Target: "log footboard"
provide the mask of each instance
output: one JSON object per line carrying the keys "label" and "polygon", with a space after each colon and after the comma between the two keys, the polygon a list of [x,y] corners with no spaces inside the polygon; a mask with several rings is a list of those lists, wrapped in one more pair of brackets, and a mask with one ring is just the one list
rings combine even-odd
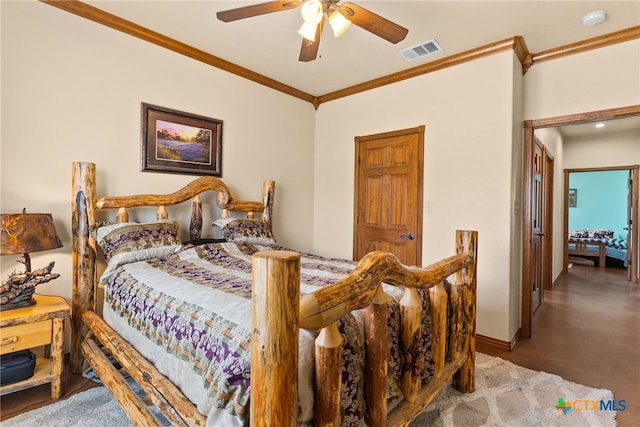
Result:
{"label": "log footboard", "polygon": [[[302,297],[299,306],[278,302],[283,293],[297,302],[298,290],[290,286],[290,278],[299,276],[299,258],[290,252],[273,251],[255,254],[253,266],[253,313],[260,312],[260,322],[254,317],[252,340],[275,334],[279,337],[270,342],[256,341],[252,350],[251,426],[297,425],[297,401],[291,401],[289,391],[280,392],[269,387],[268,379],[289,379],[294,390],[297,386],[296,378],[289,373],[298,371],[297,357],[280,358],[280,353],[297,353],[297,345],[290,343],[291,336],[297,336],[297,326],[319,332],[316,347],[316,378],[328,386],[316,388],[316,401],[321,402],[322,408],[316,412],[316,426],[340,425],[340,406],[335,402],[340,393],[341,364],[328,356],[340,345],[326,336],[335,336],[336,322],[354,310],[366,308],[365,340],[367,344],[364,389],[368,390],[365,420],[369,426],[407,426],[452,378],[454,387],[463,392],[474,392],[475,358],[475,327],[477,231],[457,231],[456,236],[456,255],[423,269],[404,267],[391,253],[371,252],[360,261],[353,273],[338,282]],[[403,401],[387,414],[387,379],[386,360],[388,341],[387,336],[386,299],[381,291],[382,283],[406,288],[401,303],[402,338],[408,362],[402,377]],[[421,310],[416,302],[417,289],[429,289],[432,327],[432,345],[434,357],[434,377],[426,384],[422,385],[416,366],[424,362],[424,355],[416,353],[414,344],[419,337]],[[454,279],[449,305],[444,283],[451,275]],[[265,305],[263,295],[269,294],[278,300]],[[255,375],[254,365],[267,372],[269,376]],[[451,327],[447,328],[447,312],[451,309]],[[259,408],[252,407],[256,399],[261,403]],[[447,358],[447,336],[451,336]]]}
{"label": "log footboard", "polygon": [[[353,272],[334,284],[300,297],[300,254],[290,251],[257,252],[253,257],[250,422],[252,426],[296,426],[298,416],[297,385],[299,328],[317,333],[315,360],[316,385],[314,423],[323,426],[341,425],[340,401],[342,344],[336,323],[354,310],[365,310],[365,420],[368,426],[407,426],[431,401],[450,380],[455,388],[463,392],[474,391],[476,297],[477,231],[456,231],[456,254],[425,268],[405,267],[391,253],[371,252],[359,262]],[[165,196],[150,195],[97,198],[95,192],[95,166],[89,163],[74,163],[72,188],[73,230],[73,335],[71,353],[71,368],[74,373],[82,372],[86,360],[93,368],[134,425],[160,425],[162,421],[148,405],[156,407],[172,425],[205,426],[206,419],[180,390],[96,314],[96,269],[97,249],[93,230],[97,225],[96,209],[118,209],[118,222],[127,221],[127,207],[156,206],[158,218],[167,218],[167,207],[193,199],[189,234],[192,239],[199,238],[202,221],[202,209],[199,193],[210,190],[218,192],[216,202],[226,216],[227,210],[245,212],[252,218],[255,212],[262,213],[262,221],[270,227],[275,183],[266,180],[263,187],[263,202],[247,202],[234,199],[224,183],[213,177],[199,178],[177,192]],[[404,288],[404,297],[400,300],[401,348],[403,366],[401,390],[404,400],[387,410],[388,301],[382,284]],[[418,295],[419,288],[429,293],[434,371],[433,378],[425,385],[418,374],[426,360],[416,344],[421,338],[422,307]],[[120,371],[112,366],[110,354],[146,393],[145,399],[138,396]]]}

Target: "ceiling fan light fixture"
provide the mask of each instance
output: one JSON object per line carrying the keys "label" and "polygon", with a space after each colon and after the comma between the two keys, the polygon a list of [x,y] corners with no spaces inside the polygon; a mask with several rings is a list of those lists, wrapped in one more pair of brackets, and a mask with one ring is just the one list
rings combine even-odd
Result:
{"label": "ceiling fan light fixture", "polygon": [[323,6],[320,0],[308,0],[304,2],[301,8],[301,13],[303,20],[307,23],[313,24],[317,25],[322,19],[323,13]]}
{"label": "ceiling fan light fixture", "polygon": [[349,20],[337,10],[333,10],[328,16],[328,20],[331,27],[336,38],[340,36],[348,29],[352,22]]}
{"label": "ceiling fan light fixture", "polygon": [[305,21],[297,32],[304,38],[312,42],[315,42],[315,38],[316,30],[318,24],[316,24],[310,23]]}

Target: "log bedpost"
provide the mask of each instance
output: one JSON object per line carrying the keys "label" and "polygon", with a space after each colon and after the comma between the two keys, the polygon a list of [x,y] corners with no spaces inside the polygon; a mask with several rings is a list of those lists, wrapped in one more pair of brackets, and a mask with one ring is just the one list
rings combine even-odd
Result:
{"label": "log bedpost", "polygon": [[122,207],[120,208],[119,208],[115,219],[117,223],[124,223],[129,221],[129,216],[128,211],[126,208]]}
{"label": "log bedpost", "polygon": [[272,219],[274,203],[275,189],[275,181],[271,180],[265,180],[263,183],[263,199],[264,209],[262,215],[262,221],[268,225],[271,230],[272,228]]}
{"label": "log bedpost", "polygon": [[321,330],[315,342],[315,387],[314,426],[325,427],[332,426],[339,427],[341,420],[341,399],[342,349],[342,339],[336,321]]}
{"label": "log bedpost", "polygon": [[424,356],[420,350],[420,344],[422,336],[421,322],[422,314],[422,302],[416,289],[407,287],[400,302],[400,308],[402,327],[402,343],[404,351],[401,388],[405,399],[409,402],[414,402],[421,387],[421,379],[419,374],[424,365]]}
{"label": "log bedpost", "polygon": [[438,285],[429,289],[432,343],[432,347],[434,363],[434,376],[439,376],[445,365],[445,355],[447,335],[447,328],[446,328],[448,304],[448,296],[443,283],[441,281]]}
{"label": "log bedpost", "polygon": [[96,221],[96,210],[95,163],[76,162],[72,164],[72,293],[72,338],[70,350],[70,367],[71,373],[78,374],[83,371],[84,360],[81,350],[81,343],[89,330],[82,320],[82,316],[86,310],[95,310],[95,300],[94,289],[96,278],[96,272],[95,268],[96,254],[95,240],[91,236],[91,227]]}
{"label": "log bedpost", "polygon": [[366,342],[365,351],[365,400],[366,404],[365,421],[367,426],[375,427],[385,425],[387,414],[387,375],[388,369],[387,358],[389,351],[389,344],[387,320],[387,303],[388,299],[381,284],[370,305],[365,310],[365,338]]}
{"label": "log bedpost", "polygon": [[166,206],[159,206],[157,209],[156,219],[160,221],[161,220],[167,220],[168,218],[168,212]]}
{"label": "log bedpost", "polygon": [[203,218],[202,215],[202,204],[200,196],[196,195],[192,201],[191,206],[191,216],[190,220],[189,235],[191,241],[201,239]]}
{"label": "log bedpost", "polygon": [[253,279],[252,296],[251,378],[250,407],[250,421],[252,427],[283,426],[297,426],[298,410],[298,371],[300,272],[300,254],[290,251],[266,251],[253,254],[252,275]]}
{"label": "log bedpost", "polygon": [[456,231],[456,253],[460,255],[466,255],[472,259],[471,265],[455,274],[457,285],[462,285],[462,314],[465,318],[463,324],[466,325],[467,330],[463,331],[462,352],[466,353],[467,357],[465,362],[453,377],[453,385],[459,392],[468,393],[474,392],[475,388],[475,340],[476,318],[476,296],[477,248],[478,233],[475,231]]}

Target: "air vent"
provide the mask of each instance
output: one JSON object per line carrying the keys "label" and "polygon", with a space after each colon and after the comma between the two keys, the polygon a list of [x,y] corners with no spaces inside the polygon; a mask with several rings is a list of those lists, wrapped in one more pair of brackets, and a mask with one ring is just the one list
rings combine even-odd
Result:
{"label": "air vent", "polygon": [[433,39],[418,44],[408,48],[401,50],[400,53],[406,60],[411,61],[420,58],[438,53],[444,50],[435,39]]}

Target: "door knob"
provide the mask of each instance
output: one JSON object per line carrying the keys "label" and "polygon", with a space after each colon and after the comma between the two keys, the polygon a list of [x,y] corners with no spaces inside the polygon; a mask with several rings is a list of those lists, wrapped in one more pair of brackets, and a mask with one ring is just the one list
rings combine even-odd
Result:
{"label": "door knob", "polygon": [[544,233],[538,232],[540,233],[535,233],[537,236],[542,237],[544,236]]}
{"label": "door knob", "polygon": [[414,234],[402,234],[404,235],[400,235],[400,238],[411,240],[414,240],[415,238]]}

